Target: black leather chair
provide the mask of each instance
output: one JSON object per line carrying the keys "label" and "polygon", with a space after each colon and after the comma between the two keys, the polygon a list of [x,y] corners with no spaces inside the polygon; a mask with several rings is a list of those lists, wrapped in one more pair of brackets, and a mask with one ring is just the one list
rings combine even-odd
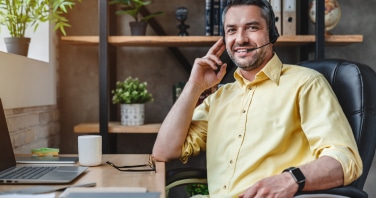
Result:
{"label": "black leather chair", "polygon": [[[352,128],[363,163],[363,173],[361,177],[349,185],[326,190],[300,193],[298,194],[323,194],[340,195],[355,198],[365,198],[369,195],[363,189],[366,179],[374,157],[376,145],[376,73],[367,65],[351,61],[336,59],[327,59],[325,60],[316,60],[297,63],[299,65],[317,70],[324,75],[331,85],[335,93]],[[168,171],[166,177],[166,195],[168,195],[168,191],[175,186],[191,183],[206,183],[206,171],[197,169],[177,169]]]}

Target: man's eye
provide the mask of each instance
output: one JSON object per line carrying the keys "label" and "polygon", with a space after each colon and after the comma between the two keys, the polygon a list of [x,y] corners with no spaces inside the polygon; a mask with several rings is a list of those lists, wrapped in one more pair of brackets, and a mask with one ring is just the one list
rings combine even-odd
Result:
{"label": "man's eye", "polygon": [[235,29],[228,29],[227,32],[228,33],[230,34],[235,32]]}
{"label": "man's eye", "polygon": [[249,28],[248,29],[252,31],[255,31],[259,29],[259,27],[257,26],[249,26]]}

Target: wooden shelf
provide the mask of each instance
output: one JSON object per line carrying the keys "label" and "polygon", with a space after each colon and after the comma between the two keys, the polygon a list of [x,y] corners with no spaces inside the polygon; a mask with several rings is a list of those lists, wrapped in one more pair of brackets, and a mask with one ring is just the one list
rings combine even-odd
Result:
{"label": "wooden shelf", "polygon": [[[109,36],[108,43],[115,46],[134,46],[157,47],[164,47],[169,46],[173,47],[206,46],[210,46],[216,42],[221,36],[152,36]],[[315,43],[315,35],[298,35],[294,36],[282,36],[278,38],[276,45],[279,46],[300,46]],[[344,45],[363,42],[363,35],[325,35],[325,41],[327,45]],[[71,45],[90,46],[97,46],[99,42],[99,36],[64,36],[60,38],[63,43]]]}
{"label": "wooden shelf", "polygon": [[[161,125],[160,123],[147,124],[139,126],[125,126],[120,124],[120,122],[109,122],[108,125],[108,132],[111,133],[156,133],[158,132]],[[81,123],[83,124],[76,125],[74,128],[74,132],[77,133],[99,133],[99,123]]]}

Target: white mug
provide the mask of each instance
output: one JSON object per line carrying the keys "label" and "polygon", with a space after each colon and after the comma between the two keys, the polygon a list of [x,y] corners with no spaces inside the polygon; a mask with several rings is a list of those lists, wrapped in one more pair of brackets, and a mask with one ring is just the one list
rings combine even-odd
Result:
{"label": "white mug", "polygon": [[78,148],[79,164],[82,166],[96,166],[101,164],[102,156],[102,136],[98,135],[81,135],[83,136],[78,136]]}

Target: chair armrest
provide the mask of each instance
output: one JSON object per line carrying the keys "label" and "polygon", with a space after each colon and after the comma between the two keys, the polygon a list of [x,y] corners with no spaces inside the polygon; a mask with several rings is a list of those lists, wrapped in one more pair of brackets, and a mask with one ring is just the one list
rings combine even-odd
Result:
{"label": "chair armrest", "polygon": [[166,195],[168,195],[169,190],[174,187],[187,184],[207,184],[207,177],[206,170],[204,169],[184,168],[180,168],[178,169],[173,169],[166,172]]}
{"label": "chair armrest", "polygon": [[[176,186],[187,184],[198,184],[207,183],[207,174],[205,169],[180,168],[182,169],[174,169],[167,171],[166,176],[166,190],[167,192],[172,188]],[[365,192],[354,187],[348,186],[343,186],[339,187],[333,188],[332,189],[313,191],[305,191],[297,193],[295,196],[302,195],[316,195],[320,194],[333,195],[337,195],[354,198],[368,198],[368,194]]]}
{"label": "chair armrest", "polygon": [[354,187],[348,186],[340,186],[342,187],[338,187],[330,189],[325,190],[311,191],[305,191],[297,193],[296,196],[299,195],[307,195],[322,194],[333,195],[337,195],[354,198],[368,198],[368,194],[365,192]]}
{"label": "chair armrest", "polygon": [[201,179],[207,179],[207,173],[205,169],[186,168],[181,168],[177,169],[173,169],[166,172],[166,185],[168,185],[174,182],[185,179],[194,179],[192,178]]}

